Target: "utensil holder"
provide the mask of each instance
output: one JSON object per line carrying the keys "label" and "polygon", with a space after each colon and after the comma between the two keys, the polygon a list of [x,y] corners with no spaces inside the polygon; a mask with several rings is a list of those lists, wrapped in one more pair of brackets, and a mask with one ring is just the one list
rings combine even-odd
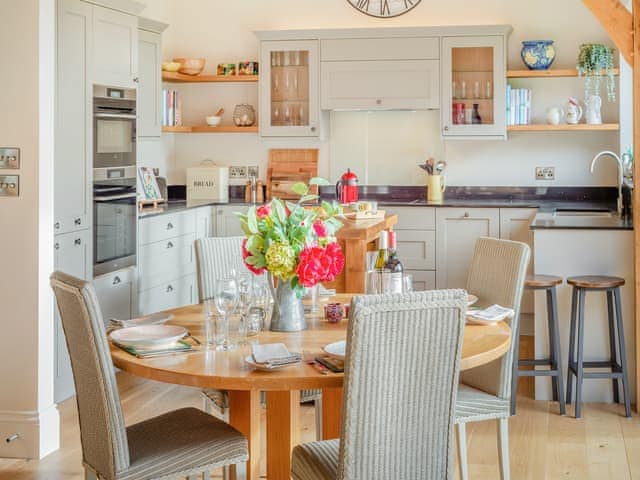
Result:
{"label": "utensil holder", "polygon": [[438,202],[443,200],[443,194],[446,189],[446,183],[444,175],[429,175],[427,183],[427,201]]}

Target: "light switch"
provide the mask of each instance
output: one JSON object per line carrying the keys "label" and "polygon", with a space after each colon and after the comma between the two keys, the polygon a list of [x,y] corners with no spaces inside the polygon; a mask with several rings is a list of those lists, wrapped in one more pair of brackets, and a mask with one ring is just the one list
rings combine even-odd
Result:
{"label": "light switch", "polygon": [[0,147],[0,169],[20,169],[20,149],[16,148],[6,147]]}
{"label": "light switch", "polygon": [[19,194],[19,175],[0,175],[0,197],[17,197]]}

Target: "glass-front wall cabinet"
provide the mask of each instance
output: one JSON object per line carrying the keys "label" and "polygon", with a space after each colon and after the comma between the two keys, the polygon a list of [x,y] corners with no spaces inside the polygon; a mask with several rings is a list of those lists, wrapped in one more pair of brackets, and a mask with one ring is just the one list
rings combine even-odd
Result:
{"label": "glass-front wall cabinet", "polygon": [[261,66],[261,88],[260,131],[263,136],[318,136],[319,103],[318,86],[318,41],[263,41],[262,45]]}
{"label": "glass-front wall cabinet", "polygon": [[442,95],[442,133],[444,137],[466,137],[489,136],[502,137],[506,136],[506,66],[504,40],[504,36],[488,36],[486,37],[445,37],[442,42],[442,62],[443,72]]}

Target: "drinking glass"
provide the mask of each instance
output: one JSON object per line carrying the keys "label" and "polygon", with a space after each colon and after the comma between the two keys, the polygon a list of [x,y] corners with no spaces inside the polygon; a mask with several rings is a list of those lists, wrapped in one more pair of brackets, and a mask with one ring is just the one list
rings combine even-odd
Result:
{"label": "drinking glass", "polygon": [[262,329],[265,315],[264,309],[255,306],[251,307],[246,317],[246,337],[258,335]]}
{"label": "drinking glass", "polygon": [[225,351],[232,350],[236,348],[230,341],[229,336],[229,315],[235,310],[238,300],[238,281],[234,278],[226,278],[216,281],[214,293],[215,306],[220,315],[218,319],[218,330],[219,343],[215,349]]}
{"label": "drinking glass", "polygon": [[305,293],[304,299],[308,300],[309,303],[304,305],[305,312],[317,312],[319,308],[318,305],[318,301],[319,283],[314,286],[309,288],[306,288]]}
{"label": "drinking glass", "polygon": [[266,327],[266,322],[270,320],[273,301],[267,284],[267,278],[265,274],[254,278],[254,306],[252,310],[258,309],[262,314],[262,322],[261,329]]}
{"label": "drinking glass", "polygon": [[413,276],[410,274],[404,274],[402,277],[402,293],[409,293],[414,291],[413,288]]}
{"label": "drinking glass", "polygon": [[367,272],[366,279],[366,294],[382,294],[390,292],[391,280],[391,272],[388,270],[376,270]]}
{"label": "drinking glass", "polygon": [[207,348],[215,346],[217,342],[216,333],[216,324],[217,310],[214,299],[208,299],[204,301],[203,307],[203,311],[205,332],[205,344]]}
{"label": "drinking glass", "polygon": [[238,332],[241,337],[246,337],[247,333],[247,316],[254,303],[254,288],[252,274],[237,274],[238,292],[238,308],[240,315],[240,320]]}

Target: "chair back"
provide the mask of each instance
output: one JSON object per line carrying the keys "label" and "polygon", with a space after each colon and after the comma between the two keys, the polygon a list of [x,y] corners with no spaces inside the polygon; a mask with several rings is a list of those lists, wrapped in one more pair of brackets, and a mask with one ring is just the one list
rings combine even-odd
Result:
{"label": "chair back", "polygon": [[61,272],[54,272],[50,279],[56,299],[70,357],[76,392],[83,457],[83,461],[106,480],[114,480],[117,474],[129,467],[130,462],[127,438],[117,385],[101,312],[93,287],[90,283]]}
{"label": "chair back", "polygon": [[449,290],[390,295],[362,296],[353,299],[347,338],[347,350],[344,389],[342,432],[338,470],[340,479],[399,479],[442,480],[452,478],[452,436],[467,295],[464,290]]}
{"label": "chair back", "polygon": [[474,254],[469,271],[467,285],[467,291],[479,297],[483,305],[487,306],[495,304],[514,309],[515,314],[510,321],[511,331],[511,347],[504,356],[486,365],[471,370],[462,374],[462,381],[466,384],[502,398],[508,399],[511,395],[511,382],[512,366],[516,337],[519,333],[520,308],[526,275],[530,257],[530,248],[525,243],[482,237],[476,242]]}
{"label": "chair back", "polygon": [[234,237],[211,237],[199,239],[195,241],[195,246],[198,282],[199,302],[201,303],[205,300],[213,298],[216,280],[232,276],[233,269],[239,272],[247,270],[242,264],[242,257],[241,248],[244,237],[240,236]]}

